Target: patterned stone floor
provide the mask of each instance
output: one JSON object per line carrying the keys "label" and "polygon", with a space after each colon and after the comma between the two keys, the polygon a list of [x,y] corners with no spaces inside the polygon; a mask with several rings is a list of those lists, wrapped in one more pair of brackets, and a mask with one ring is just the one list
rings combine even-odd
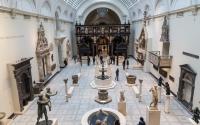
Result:
{"label": "patterned stone floor", "polygon": [[[50,113],[48,110],[48,115],[50,119],[54,119],[54,118],[58,119],[58,125],[81,125],[81,119],[84,114],[88,111],[95,108],[105,107],[112,108],[117,110],[117,104],[120,90],[125,90],[125,95],[127,103],[127,115],[126,117],[127,121],[127,125],[137,125],[140,116],[143,116],[146,120],[146,106],[148,106],[151,100],[151,94],[148,90],[151,88],[152,84],[156,80],[150,75],[140,70],[134,70],[131,68],[127,70],[128,73],[135,75],[139,78],[144,80],[142,92],[143,90],[142,102],[138,102],[138,99],[136,98],[132,88],[125,85],[126,80],[125,76],[125,72],[123,71],[122,66],[116,66],[112,65],[113,71],[113,80],[115,75],[115,69],[118,67],[120,70],[120,74],[119,81],[114,89],[109,90],[109,94],[112,98],[112,102],[107,104],[99,104],[94,101],[94,99],[97,94],[97,90],[91,88],[90,83],[94,78],[95,71],[93,70],[95,69],[93,65],[91,66],[83,65],[81,69],[81,77],[79,81],[79,86],[75,87],[75,89],[72,96],[69,100],[69,102],[65,102],[65,94],[63,78],[69,78],[68,87],[72,84],[71,76],[80,72],[80,64],[71,64],[64,69],[55,77],[51,81],[48,86],[53,90],[58,92],[57,96],[52,97],[52,110]],[[162,102],[158,104],[161,111],[161,125],[192,125],[189,121],[190,116],[179,104],[175,99],[172,99],[170,107],[171,111],[168,115],[164,111],[164,90],[162,90]],[[25,114],[17,117],[11,125],[35,125],[37,117],[37,97],[32,103],[29,108]],[[132,60],[129,61],[133,64],[135,62]],[[137,82],[138,85],[138,79]]]}

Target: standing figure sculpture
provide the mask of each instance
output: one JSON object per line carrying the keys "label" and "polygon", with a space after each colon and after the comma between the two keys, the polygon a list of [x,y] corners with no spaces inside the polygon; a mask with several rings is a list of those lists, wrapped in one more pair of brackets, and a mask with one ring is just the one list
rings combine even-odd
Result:
{"label": "standing figure sculpture", "polygon": [[162,32],[161,36],[160,41],[165,42],[169,42],[169,27],[167,19],[167,15],[166,17],[165,15],[163,24],[162,28]]}
{"label": "standing figure sculpture", "polygon": [[124,91],[120,91],[120,102],[126,101],[125,100]]}
{"label": "standing figure sculpture", "polygon": [[157,87],[155,84],[150,90],[151,93],[152,91],[152,102],[150,104],[150,108],[153,109],[157,109],[158,100],[158,96]]}
{"label": "standing figure sculpture", "polygon": [[193,111],[193,118],[192,118],[198,125],[200,118],[200,111],[198,107],[196,107]]}
{"label": "standing figure sculpture", "polygon": [[38,102],[37,100],[38,108],[38,114],[37,121],[36,125],[39,125],[39,120],[43,118],[43,114],[44,114],[46,123],[46,125],[48,125],[48,119],[46,105],[48,105],[49,101],[50,100],[46,98],[45,99],[41,93],[38,97]]}
{"label": "standing figure sculpture", "polygon": [[51,111],[51,102],[50,98],[51,96],[55,96],[57,94],[57,90],[56,93],[52,93],[50,88],[46,88],[46,90],[45,97],[50,101],[48,103],[49,111]]}

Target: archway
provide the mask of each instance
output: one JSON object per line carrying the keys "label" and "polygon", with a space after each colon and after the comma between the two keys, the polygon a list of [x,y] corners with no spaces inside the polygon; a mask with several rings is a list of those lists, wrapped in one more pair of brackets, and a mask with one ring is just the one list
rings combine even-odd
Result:
{"label": "archway", "polygon": [[85,24],[86,25],[99,25],[114,24],[121,24],[120,18],[119,17],[113,10],[106,8],[98,8],[96,9],[89,13],[90,14],[86,17]]}

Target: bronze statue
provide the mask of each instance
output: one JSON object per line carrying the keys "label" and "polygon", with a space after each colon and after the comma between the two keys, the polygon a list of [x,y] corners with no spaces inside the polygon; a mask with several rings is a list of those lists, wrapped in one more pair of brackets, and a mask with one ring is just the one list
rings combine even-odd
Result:
{"label": "bronze statue", "polygon": [[152,91],[152,102],[150,104],[150,108],[153,109],[157,109],[158,97],[157,87],[155,84],[150,90],[151,93]]}
{"label": "bronze statue", "polygon": [[193,111],[193,118],[192,119],[198,124],[199,123],[200,115],[200,111],[198,107],[196,107]]}
{"label": "bronze statue", "polygon": [[56,93],[52,93],[50,88],[46,88],[46,90],[45,97],[50,101],[48,103],[49,111],[51,111],[51,102],[50,98],[51,96],[55,96],[57,94],[57,90]]}
{"label": "bronze statue", "polygon": [[48,125],[48,118],[47,114],[46,105],[48,105],[49,101],[49,99],[43,97],[43,94],[40,94],[38,97],[38,102],[37,100],[38,108],[38,116],[36,125],[39,125],[39,121],[43,116],[44,113],[46,124],[47,125]]}

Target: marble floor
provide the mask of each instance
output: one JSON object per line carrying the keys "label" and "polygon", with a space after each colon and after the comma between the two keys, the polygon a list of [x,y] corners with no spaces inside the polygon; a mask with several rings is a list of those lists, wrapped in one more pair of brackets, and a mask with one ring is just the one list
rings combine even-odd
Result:
{"label": "marble floor", "polygon": [[[116,66],[112,65],[113,71],[113,80],[115,75],[115,69],[118,67],[120,70],[120,76],[116,86],[114,89],[109,90],[109,94],[112,98],[112,102],[105,104],[99,104],[94,101],[94,99],[97,94],[97,90],[91,88],[90,83],[94,78],[95,70],[94,66],[88,66],[84,64],[80,69],[80,64],[71,64],[65,68],[57,75],[52,79],[48,85],[53,91],[58,91],[58,95],[51,97],[52,103],[52,111],[48,112],[49,119],[54,119],[54,118],[58,119],[58,125],[81,125],[81,119],[84,114],[91,109],[103,107],[112,108],[117,110],[117,104],[120,90],[125,90],[125,95],[127,103],[127,115],[126,117],[127,121],[127,125],[137,125],[140,116],[143,116],[146,120],[146,107],[150,104],[151,98],[151,94],[148,90],[151,88],[152,84],[155,80],[149,73],[145,73],[141,70],[135,70],[131,67],[126,71],[130,74],[136,75],[139,78],[144,80],[142,92],[143,90],[142,102],[138,102],[138,100],[135,96],[133,89],[125,84],[126,80],[125,76],[125,72],[123,71],[122,66]],[[170,106],[171,110],[169,114],[164,113],[164,99],[163,101],[165,91],[162,89],[162,102],[158,104],[161,111],[161,125],[192,125],[189,121],[190,116],[185,110],[176,100],[172,98]],[[35,125],[37,117],[37,97],[31,104],[28,110],[23,115],[16,117],[12,125]],[[79,86],[75,87],[72,97],[69,100],[69,102],[65,102],[65,92],[63,79],[69,78],[68,83],[68,88],[72,83],[71,76],[80,72],[81,70],[81,77],[79,81]],[[130,59],[130,63],[133,65],[134,61]],[[138,85],[138,79],[137,83]]]}

